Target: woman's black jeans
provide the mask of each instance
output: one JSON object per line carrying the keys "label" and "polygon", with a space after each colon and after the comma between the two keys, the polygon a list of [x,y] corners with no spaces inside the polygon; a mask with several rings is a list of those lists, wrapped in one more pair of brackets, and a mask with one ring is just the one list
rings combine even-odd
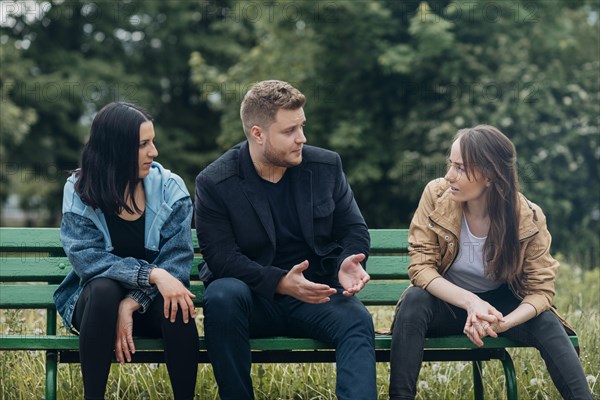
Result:
{"label": "woman's black jeans", "polygon": [[[73,323],[80,333],[80,358],[84,387],[85,399],[104,399],[110,366],[114,355],[116,327],[119,303],[127,295],[127,290],[117,281],[105,278],[97,278],[87,284],[78,300],[74,314]],[[175,322],[171,323],[163,314],[163,299],[160,292],[145,313],[134,312],[133,334],[164,339],[165,359],[175,399],[193,399],[198,365],[199,342],[197,329],[194,319],[190,320],[187,324],[183,323],[182,312],[178,311]]]}
{"label": "woman's black jeans", "polygon": [[[467,315],[466,311],[442,301],[421,288],[410,287],[397,308],[393,327],[391,353],[390,400],[405,399],[413,399],[416,394],[416,385],[422,362],[425,337],[443,336],[463,333]],[[499,335],[501,335],[537,348],[546,364],[549,373],[556,387],[564,399],[592,399],[591,395],[580,360],[568,337],[564,327],[551,311],[547,311],[534,318]],[[493,291],[477,294],[484,300],[488,302],[505,315],[514,310],[521,302],[509,290],[506,284]]]}

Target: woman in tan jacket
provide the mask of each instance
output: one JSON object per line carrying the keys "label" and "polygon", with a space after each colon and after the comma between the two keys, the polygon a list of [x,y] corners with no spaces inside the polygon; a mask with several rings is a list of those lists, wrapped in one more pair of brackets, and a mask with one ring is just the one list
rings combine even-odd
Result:
{"label": "woman in tan jacket", "polygon": [[410,277],[414,286],[405,291],[397,308],[394,322],[391,355],[390,399],[413,399],[416,394],[416,385],[422,361],[425,337],[464,333],[476,346],[481,346],[483,337],[502,335],[534,346],[540,351],[555,385],[565,399],[592,399],[579,358],[567,336],[572,330],[556,313],[552,306],[555,276],[559,264],[550,254],[551,236],[547,229],[544,215],[538,206],[530,202],[519,192],[515,148],[511,141],[497,129],[491,126],[481,125],[459,131],[451,147],[446,177],[429,182],[424,191],[409,230]]}

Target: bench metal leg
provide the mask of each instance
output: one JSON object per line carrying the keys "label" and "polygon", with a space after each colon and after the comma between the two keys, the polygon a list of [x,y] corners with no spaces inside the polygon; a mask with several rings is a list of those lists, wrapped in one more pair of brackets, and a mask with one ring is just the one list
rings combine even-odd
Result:
{"label": "bench metal leg", "polygon": [[56,400],[57,392],[57,364],[58,354],[56,350],[46,351],[46,400]]}
{"label": "bench metal leg", "polygon": [[483,386],[481,374],[483,366],[482,362],[478,360],[474,360],[476,361],[472,361],[473,376],[474,388],[474,400],[484,400],[484,395]]}
{"label": "bench metal leg", "polygon": [[518,395],[516,379],[516,374],[513,362],[511,357],[509,353],[504,349],[505,357],[501,360],[503,367],[505,376],[505,380],[507,396],[508,400],[518,400]]}
{"label": "bench metal leg", "polygon": [[[57,376],[58,372],[57,368],[58,360],[58,352],[55,350],[50,350],[46,352],[46,400],[56,400],[57,392]],[[46,332],[47,335],[56,335],[56,310],[53,308],[47,308],[46,311],[47,315]]]}

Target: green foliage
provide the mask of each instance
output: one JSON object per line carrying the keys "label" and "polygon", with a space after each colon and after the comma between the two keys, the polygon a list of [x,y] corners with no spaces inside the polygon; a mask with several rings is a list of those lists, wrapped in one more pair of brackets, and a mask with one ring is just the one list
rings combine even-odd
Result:
{"label": "green foliage", "polygon": [[244,94],[254,82],[266,79],[286,79],[305,93],[308,143],[338,150],[368,224],[374,228],[407,227],[426,181],[442,176],[449,143],[458,129],[482,123],[496,125],[514,141],[518,151],[523,193],[545,210],[556,249],[589,267],[598,266],[600,204],[598,133],[600,109],[599,3],[595,0],[569,1],[445,1],[336,1],[281,0],[276,2],[218,1],[187,2],[99,1],[35,3],[33,11],[20,2],[9,6],[0,27],[2,71],[0,77],[2,95],[1,200],[17,192],[28,209],[48,208],[50,219],[39,224],[56,224],[60,216],[61,188],[68,170],[75,168],[94,112],[111,100],[128,100],[144,105],[154,115],[161,163],[182,175],[191,190],[198,171],[244,137],[239,119],[239,105]]}
{"label": "green foliage", "polygon": [[[600,108],[597,72],[600,65],[598,50],[598,4],[594,2],[455,2],[442,1],[416,2],[327,2],[283,1],[272,7],[272,18],[248,22],[255,39],[250,50],[225,69],[216,68],[208,57],[194,56],[192,70],[196,75],[240,88],[234,97],[221,92],[221,131],[216,141],[224,149],[243,138],[238,115],[239,101],[250,84],[261,79],[283,79],[292,82],[307,95],[307,132],[309,143],[332,148],[342,155],[349,178],[369,225],[376,228],[407,226],[426,182],[444,174],[445,155],[457,129],[482,123],[495,124],[515,142],[519,155],[523,192],[546,211],[556,247],[589,266],[598,266],[598,209],[598,117]],[[292,18],[285,12],[292,4],[298,12]]]}

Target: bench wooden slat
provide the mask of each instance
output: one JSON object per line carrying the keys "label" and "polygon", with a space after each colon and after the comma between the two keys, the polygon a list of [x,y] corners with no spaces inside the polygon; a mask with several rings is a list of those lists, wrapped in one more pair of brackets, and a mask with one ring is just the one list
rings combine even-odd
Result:
{"label": "bench wooden slat", "polygon": [[0,282],[56,282],[60,283],[72,268],[70,263],[66,257],[32,256],[26,257],[5,257],[0,260]]}
{"label": "bench wooden slat", "polygon": [[[62,251],[62,245],[60,241],[60,230],[57,228],[3,228],[0,232],[0,249],[4,252],[51,252]],[[395,253],[406,252],[408,244],[408,234],[406,229],[376,229],[370,230],[372,247],[371,248],[372,254],[381,253]],[[198,251],[198,244],[194,228],[191,232],[195,250]]]}
{"label": "bench wooden slat", "polygon": [[[55,336],[35,335],[0,335],[0,350],[25,350],[29,349],[44,350],[79,350],[79,337],[72,335]],[[314,339],[306,338],[275,337],[251,339],[252,350],[300,350],[333,349],[329,344]],[[425,349],[478,349],[465,335],[454,335],[437,338],[426,338]],[[509,348],[530,347],[524,344],[504,337],[495,338],[485,337],[482,349],[501,348]],[[163,349],[163,339],[134,338],[135,346],[138,351],[154,351]],[[376,349],[389,349],[391,345],[391,335],[376,335],[375,340]],[[574,347],[579,347],[578,336],[571,336],[570,340]],[[204,337],[200,337],[200,349],[205,351],[206,345]]]}
{"label": "bench wooden slat", "polygon": [[[54,284],[47,285],[43,284],[4,284],[0,286],[0,308],[29,309],[54,307],[53,294],[58,285]],[[409,283],[405,281],[372,281],[360,292],[357,295],[365,305],[395,305],[402,292],[408,287]],[[204,289],[204,285],[200,283],[191,284],[190,290],[197,296],[194,300],[195,305],[199,307],[201,306]]]}
{"label": "bench wooden slat", "polygon": [[53,294],[58,285],[30,284],[24,284],[20,285],[0,285],[0,308],[7,309],[39,309],[51,307],[54,307]]}
{"label": "bench wooden slat", "polygon": [[409,257],[407,255],[393,256],[378,256],[370,256],[367,262],[367,270],[372,280],[383,279],[408,279],[408,268],[410,261]]}
{"label": "bench wooden slat", "polygon": [[[0,259],[0,282],[37,282],[60,283],[62,280],[72,268],[70,263],[66,257],[34,256],[10,257],[5,257]],[[368,259],[367,270],[373,280],[382,279],[408,279],[408,268],[409,260],[407,256],[373,256]],[[196,256],[193,263],[190,273],[191,280],[194,281],[198,279],[198,271],[197,267],[202,261],[202,256]]]}
{"label": "bench wooden slat", "polygon": [[407,252],[408,244],[408,229],[376,229],[374,230],[369,230],[371,238],[371,254],[384,253],[403,253]]}
{"label": "bench wooden slat", "polygon": [[0,231],[0,250],[4,252],[15,252],[19,253],[26,252],[51,252],[62,251],[62,245],[60,241],[60,230],[57,228],[3,228]]}

